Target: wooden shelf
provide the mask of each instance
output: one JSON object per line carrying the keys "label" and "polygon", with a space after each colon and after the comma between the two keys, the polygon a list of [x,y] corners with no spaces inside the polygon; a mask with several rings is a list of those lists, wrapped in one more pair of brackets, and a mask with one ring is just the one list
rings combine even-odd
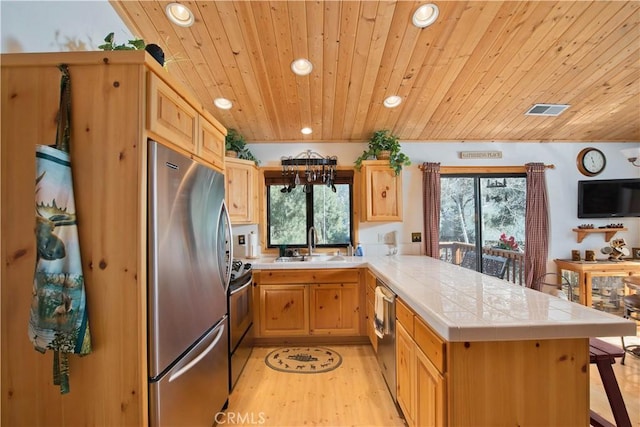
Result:
{"label": "wooden shelf", "polygon": [[577,233],[577,242],[581,243],[588,234],[595,233],[605,233],[605,241],[609,242],[614,235],[619,231],[627,231],[627,228],[604,228],[584,229],[574,228],[573,231]]}

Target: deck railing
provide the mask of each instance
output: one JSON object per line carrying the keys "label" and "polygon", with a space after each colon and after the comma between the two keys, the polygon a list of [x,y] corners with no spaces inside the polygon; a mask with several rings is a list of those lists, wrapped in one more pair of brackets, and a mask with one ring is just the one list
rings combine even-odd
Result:
{"label": "deck railing", "polygon": [[[482,253],[486,255],[492,255],[501,256],[509,259],[504,279],[512,282],[521,286],[524,286],[524,253],[515,251],[490,247],[482,247]],[[475,251],[475,245],[459,242],[440,242],[440,259],[447,262],[459,265],[462,261],[466,252],[471,251]]]}

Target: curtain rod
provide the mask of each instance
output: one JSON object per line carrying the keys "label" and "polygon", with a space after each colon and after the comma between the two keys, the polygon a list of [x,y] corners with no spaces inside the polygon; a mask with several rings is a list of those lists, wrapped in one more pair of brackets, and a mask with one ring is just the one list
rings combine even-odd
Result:
{"label": "curtain rod", "polygon": [[[441,168],[452,169],[470,169],[468,170],[477,169],[482,169],[491,170],[497,172],[501,172],[503,169],[506,173],[508,171],[512,171],[516,169],[523,171],[525,170],[525,165],[521,166],[464,166],[460,165],[458,166],[441,166]],[[555,164],[544,164],[545,169],[555,169]],[[417,167],[421,170],[425,170],[423,164],[421,164]]]}

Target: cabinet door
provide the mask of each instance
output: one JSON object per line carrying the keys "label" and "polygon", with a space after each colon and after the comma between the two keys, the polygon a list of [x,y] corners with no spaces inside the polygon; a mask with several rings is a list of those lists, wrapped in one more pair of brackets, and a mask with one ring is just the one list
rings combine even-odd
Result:
{"label": "cabinet door", "polygon": [[359,284],[315,284],[311,285],[310,306],[310,333],[314,335],[358,335],[360,324],[359,319],[360,315],[359,306]]}
{"label": "cabinet door", "polygon": [[260,303],[260,335],[264,337],[279,336],[290,336],[307,335],[309,331],[308,300],[308,291],[306,285],[259,285]]}
{"label": "cabinet door", "polygon": [[396,355],[397,377],[397,401],[402,411],[409,426],[420,425],[415,423],[415,410],[416,352],[416,347],[414,342],[409,334],[400,322],[396,322]]}
{"label": "cabinet door", "polygon": [[255,222],[254,216],[255,190],[256,176],[257,172],[253,162],[238,160],[227,159],[225,168],[226,190],[226,196],[229,213],[232,224],[247,224]]}
{"label": "cabinet door", "polygon": [[225,138],[224,134],[217,128],[203,117],[200,117],[198,121],[198,142],[197,153],[201,158],[210,163],[218,170],[223,171],[224,167],[224,160]]}
{"label": "cabinet door", "polygon": [[387,165],[385,161],[374,161],[363,166],[364,181],[363,186],[365,207],[363,207],[364,213],[364,221],[402,221],[402,183],[401,174],[396,176],[394,171]]}
{"label": "cabinet door", "polygon": [[177,145],[192,154],[196,154],[196,143],[197,139],[196,135],[198,112],[181,97],[168,85],[158,77],[149,72],[148,109],[147,126],[150,131],[170,143]]}
{"label": "cabinet door", "polygon": [[416,349],[416,392],[415,423],[419,426],[441,426],[445,425],[445,379],[420,349]]}

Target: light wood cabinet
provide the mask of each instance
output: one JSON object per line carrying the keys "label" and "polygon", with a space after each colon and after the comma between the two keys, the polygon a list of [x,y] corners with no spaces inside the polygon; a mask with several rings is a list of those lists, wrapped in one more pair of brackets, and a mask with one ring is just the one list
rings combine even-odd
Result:
{"label": "light wood cabinet", "polygon": [[200,116],[198,122],[198,140],[196,150],[197,154],[203,159],[211,164],[217,169],[221,171],[225,169],[225,159],[224,155],[225,147],[225,140],[226,130],[216,126],[206,119],[205,116]]}
{"label": "light wood cabinet", "polygon": [[370,161],[363,161],[361,170],[362,178],[363,203],[362,212],[362,221],[402,221],[403,217],[402,212],[402,172],[396,176],[394,170],[389,167],[388,161],[384,160],[374,160]]}
{"label": "light wood cabinet", "polygon": [[363,315],[360,309],[365,300],[360,283],[361,271],[357,269],[331,269],[305,270],[267,270],[254,272],[254,284],[257,296],[255,300],[258,313],[254,318],[259,334],[257,338],[315,336],[347,336],[351,337],[365,335],[362,327]]}
{"label": "light wood cabinet", "polygon": [[315,335],[358,335],[360,328],[359,283],[342,283],[340,284],[318,284],[310,285],[310,334]]}
{"label": "light wood cabinet", "polygon": [[396,393],[397,401],[409,426],[415,425],[416,377],[416,346],[411,336],[399,321],[396,324],[396,360],[397,388]]}
{"label": "light wood cabinet", "polygon": [[[216,151],[216,140],[224,139],[224,130],[190,94],[181,92],[180,85],[149,55],[142,51],[82,52],[1,55],[2,134],[1,255],[3,260],[1,296],[2,312],[1,332],[2,376],[1,425],[46,425],[67,426],[90,425],[148,425],[147,298],[147,203],[147,138],[152,138],[200,161],[211,158],[202,147]],[[60,74],[57,65],[68,64],[72,83],[72,115],[71,146],[78,227],[85,282],[93,352],[85,357],[70,356],[70,393],[63,396],[52,382],[52,353],[41,354],[34,350],[26,335],[31,299],[31,286],[36,256],[34,233],[35,144],[54,144],[56,132],[55,118],[59,108]],[[201,141],[198,128],[211,135]]]}
{"label": "light wood cabinet", "polygon": [[259,306],[260,324],[260,335],[265,337],[282,336],[291,336],[308,335],[309,331],[309,314],[308,287],[305,285],[261,285],[259,288],[260,302]]}
{"label": "light wood cabinet", "polygon": [[[397,400],[409,426],[442,426],[523,424],[532,425],[588,425],[589,416],[588,399],[589,374],[583,368],[589,364],[588,338],[563,339],[469,342],[446,342],[427,325],[419,316],[398,297],[396,301],[396,328]],[[582,396],[576,390],[587,391]],[[529,399],[534,394],[538,399]]]}
{"label": "light wood cabinet", "polygon": [[157,76],[153,74],[148,74],[148,97],[147,124],[150,131],[181,147],[187,151],[192,153],[196,153],[197,129],[198,112],[179,95],[166,83]]}
{"label": "light wood cabinet", "polygon": [[197,157],[205,161],[219,171],[224,171],[224,143],[226,130],[205,111],[200,108],[200,111],[189,102],[171,86],[155,73],[148,73],[147,107],[147,127],[150,137],[168,145],[173,145],[185,150],[187,154]]}
{"label": "light wood cabinet", "polygon": [[420,348],[416,346],[415,355],[415,414],[414,418],[416,426],[441,426],[445,425],[445,381],[444,377]]}
{"label": "light wood cabinet", "polygon": [[232,225],[233,224],[248,224],[257,223],[259,219],[258,208],[258,195],[259,191],[258,182],[258,169],[253,161],[231,158],[226,158],[225,170],[226,190],[226,201]]}
{"label": "light wood cabinet", "polygon": [[445,361],[444,356],[445,342],[426,326],[401,300],[397,298],[396,349],[397,379],[397,399],[409,426],[442,426],[446,424],[445,379]]}

